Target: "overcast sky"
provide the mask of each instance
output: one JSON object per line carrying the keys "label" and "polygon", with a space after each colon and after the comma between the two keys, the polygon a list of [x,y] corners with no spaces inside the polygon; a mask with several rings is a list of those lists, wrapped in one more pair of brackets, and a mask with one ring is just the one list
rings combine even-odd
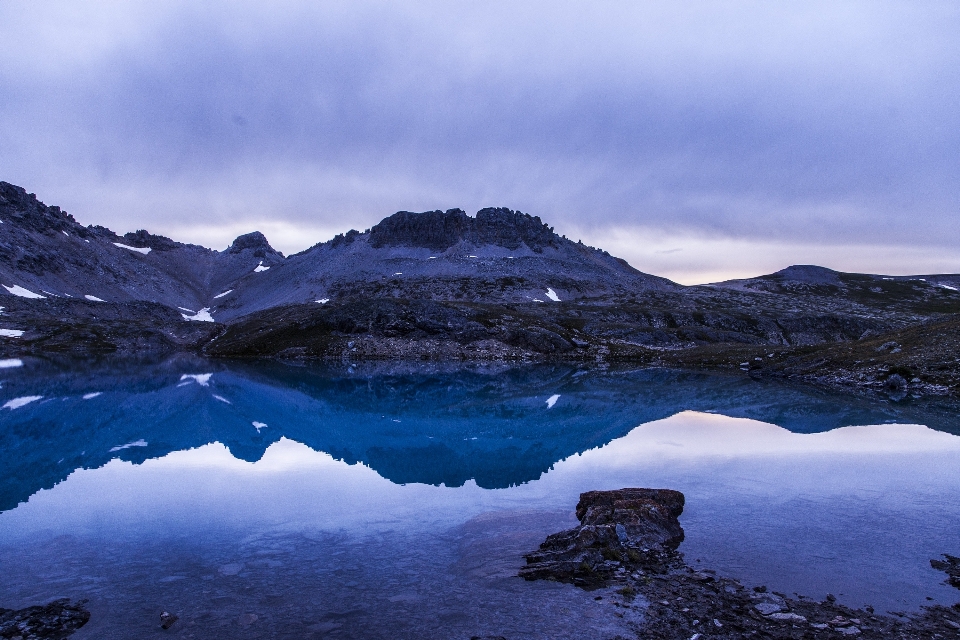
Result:
{"label": "overcast sky", "polygon": [[139,228],[222,249],[238,234],[259,228],[280,251],[295,252],[351,228],[365,229],[396,211],[507,206],[537,215],[559,232],[622,256],[639,269],[690,283],[771,272],[793,263],[815,263],[843,270],[904,274],[960,271],[960,4],[953,2],[601,2],[434,2],[158,1],[77,2],[0,1],[0,179],[23,186],[49,204],[60,204],[84,224],[103,224],[121,233]]}

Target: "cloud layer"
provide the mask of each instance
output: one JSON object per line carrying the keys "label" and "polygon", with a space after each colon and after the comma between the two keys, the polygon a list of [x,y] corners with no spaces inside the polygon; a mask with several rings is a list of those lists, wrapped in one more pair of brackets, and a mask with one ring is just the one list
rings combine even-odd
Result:
{"label": "cloud layer", "polygon": [[[766,2],[516,2],[192,3],[166,2],[38,3],[15,1],[0,3],[0,176],[70,210],[80,221],[125,230],[143,227],[222,248],[239,232],[261,227],[282,250],[296,251],[350,227],[365,228],[398,209],[509,206],[541,216],[562,232],[611,249],[610,239],[636,267],[693,282],[722,274],[747,275],[801,261],[811,252],[834,268],[916,272],[934,264],[960,271],[957,221],[960,204],[960,9],[954,4],[826,2],[793,6]],[[649,257],[678,247],[670,262]]]}

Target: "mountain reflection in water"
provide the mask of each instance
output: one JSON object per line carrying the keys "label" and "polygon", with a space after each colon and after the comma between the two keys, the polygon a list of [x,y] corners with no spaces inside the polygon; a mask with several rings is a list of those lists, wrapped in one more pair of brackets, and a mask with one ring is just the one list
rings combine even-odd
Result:
{"label": "mountain reflection in water", "polygon": [[258,461],[270,445],[285,437],[349,463],[363,463],[391,482],[460,486],[472,479],[482,488],[505,488],[537,479],[557,461],[620,438],[636,426],[688,410],[766,421],[796,433],[814,433],[851,425],[891,423],[919,423],[952,433],[960,433],[960,418],[949,412],[944,416],[915,407],[837,397],[807,389],[760,383],[744,378],[653,370],[580,369],[563,366],[533,366],[520,368],[422,369],[371,365],[356,367],[294,367],[271,363],[251,365],[181,360],[153,366],[128,365],[76,370],[43,366],[4,373],[1,401],[33,397],[40,399],[0,413],[0,462],[4,471],[0,488],[0,510],[11,509],[40,489],[52,487],[78,468],[96,468],[117,457],[134,463],[219,441],[239,460]]}
{"label": "mountain reflection in water", "polygon": [[[687,494],[684,551],[689,559],[755,583],[820,597],[832,590],[852,604],[916,609],[929,596],[948,603],[953,595],[926,562],[944,552],[955,554],[960,512],[960,450],[956,414],[935,404],[854,399],[739,377],[662,371],[554,366],[444,368],[388,365],[294,366],[180,359],[152,365],[113,363],[79,368],[36,362],[2,373],[0,405],[19,398],[41,397],[0,411],[0,561],[8,578],[0,590],[0,606],[21,606],[61,593],[111,603],[108,616],[180,600],[202,621],[219,607],[240,620],[246,600],[211,587],[240,576],[249,590],[265,592],[257,604],[262,635],[272,606],[360,608],[350,623],[337,618],[274,622],[269,633],[310,631],[361,637],[440,637],[514,631],[535,624],[520,610],[542,609],[540,638],[574,612],[614,635],[626,621],[590,618],[594,600],[564,586],[520,583],[514,576],[523,551],[532,550],[547,533],[570,525],[580,491],[631,486],[667,486]],[[434,629],[425,621],[442,609],[459,620]],[[117,621],[91,628],[103,637],[123,637]],[[423,612],[415,615],[401,605],[416,601]],[[140,552],[148,549],[154,564],[144,564]]]}

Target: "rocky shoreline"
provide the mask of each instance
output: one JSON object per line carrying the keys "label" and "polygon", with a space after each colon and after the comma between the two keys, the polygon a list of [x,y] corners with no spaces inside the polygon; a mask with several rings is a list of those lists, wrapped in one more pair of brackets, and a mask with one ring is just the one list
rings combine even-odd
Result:
{"label": "rocky shoreline", "polygon": [[[568,583],[594,593],[595,600],[603,600],[620,616],[632,620],[635,637],[650,640],[741,640],[749,638],[834,640],[849,637],[910,640],[960,638],[960,602],[950,607],[938,605],[922,607],[918,612],[879,612],[868,606],[861,609],[844,606],[831,595],[820,601],[800,596],[792,598],[761,586],[751,588],[708,569],[690,567],[679,550],[685,535],[679,521],[685,502],[683,494],[674,490],[629,488],[582,493],[576,508],[578,527],[549,535],[537,550],[529,553],[518,575],[527,580],[549,580]],[[0,609],[0,638],[7,640],[64,640],[91,620],[84,600],[73,603],[64,598],[46,604],[17,610]],[[942,559],[931,560],[931,567],[947,574],[945,582],[960,589],[960,558],[945,554]],[[158,632],[169,629],[177,622],[177,615],[165,612],[160,616]],[[510,640],[502,637],[475,636],[471,640]]]}
{"label": "rocky shoreline", "polygon": [[79,300],[24,300],[13,297],[0,312],[5,325],[26,327],[17,338],[0,338],[0,358],[116,355],[164,358],[181,352],[217,359],[264,359],[291,362],[323,361],[353,363],[379,361],[517,364],[547,362],[596,366],[625,365],[683,370],[728,372],[755,378],[787,380],[842,392],[876,396],[886,401],[926,398],[956,401],[960,395],[960,316],[953,315],[896,330],[869,332],[859,337],[831,336],[832,324],[827,321],[816,329],[816,344],[800,345],[769,343],[757,335],[748,342],[741,333],[731,338],[697,324],[660,328],[653,327],[659,320],[637,319],[640,312],[579,305],[556,305],[550,309],[525,305],[485,305],[428,301],[373,300],[318,307],[297,306],[276,308],[226,325],[213,322],[184,322],[179,313],[156,303],[136,302],[111,305]]}
{"label": "rocky shoreline", "polygon": [[[578,527],[549,536],[540,549],[527,555],[527,564],[518,575],[529,580],[545,579],[571,583],[586,589],[614,586],[619,598],[614,607],[642,609],[645,618],[637,637],[653,640],[770,638],[775,639],[837,639],[846,637],[919,639],[960,637],[960,601],[952,607],[929,606],[916,613],[878,613],[871,608],[857,609],[842,605],[830,594],[823,602],[803,597],[791,598],[761,586],[750,589],[733,579],[720,576],[713,571],[692,568],[677,549],[684,535],[677,519],[683,508],[683,495],[676,491],[649,489],[624,489],[613,491],[595,491],[582,494],[577,507]],[[960,588],[960,559],[946,554],[943,560],[931,560],[931,566],[948,574],[948,583]]]}

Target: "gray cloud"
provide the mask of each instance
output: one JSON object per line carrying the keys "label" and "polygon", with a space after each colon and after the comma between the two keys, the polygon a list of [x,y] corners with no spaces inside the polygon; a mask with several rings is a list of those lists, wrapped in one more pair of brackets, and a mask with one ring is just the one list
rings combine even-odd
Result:
{"label": "gray cloud", "polygon": [[805,244],[927,246],[948,256],[955,252],[960,196],[960,9],[949,3],[809,3],[796,7],[762,2],[686,3],[352,3],[348,6],[307,3],[127,3],[87,5],[0,3],[0,175],[69,208],[80,220],[125,229],[141,226],[199,236],[220,224],[226,232],[271,221],[303,230],[283,240],[287,251],[324,239],[327,232],[370,225],[394,210],[505,205],[538,214],[558,227],[602,238],[604,228],[653,229],[665,234]]}

